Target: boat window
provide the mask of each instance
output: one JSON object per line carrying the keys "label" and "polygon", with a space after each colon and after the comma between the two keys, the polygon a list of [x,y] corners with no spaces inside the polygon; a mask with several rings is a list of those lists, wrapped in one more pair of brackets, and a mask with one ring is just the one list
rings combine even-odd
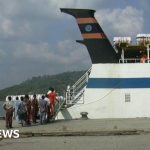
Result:
{"label": "boat window", "polygon": [[125,102],[130,102],[131,101],[131,97],[130,93],[125,93]]}

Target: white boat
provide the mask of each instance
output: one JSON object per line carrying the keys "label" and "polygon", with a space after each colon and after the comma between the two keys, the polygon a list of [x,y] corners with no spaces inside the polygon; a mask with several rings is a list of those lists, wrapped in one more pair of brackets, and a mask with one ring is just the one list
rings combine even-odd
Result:
{"label": "white boat", "polygon": [[92,63],[92,67],[72,86],[67,89],[66,95],[65,102],[58,113],[57,119],[73,119],[80,118],[82,112],[87,112],[89,118],[93,119],[108,118],[127,118],[146,117],[150,117],[150,67],[149,60],[150,34],[138,34],[136,38],[137,38],[137,43],[132,45],[130,37],[114,37],[114,46],[111,45],[106,35],[101,28],[97,22],[94,16],[95,11],[87,9],[67,9],[65,8],[60,11],[74,16],[77,22],[83,38],[84,40],[76,41],[83,44],[87,47]]}

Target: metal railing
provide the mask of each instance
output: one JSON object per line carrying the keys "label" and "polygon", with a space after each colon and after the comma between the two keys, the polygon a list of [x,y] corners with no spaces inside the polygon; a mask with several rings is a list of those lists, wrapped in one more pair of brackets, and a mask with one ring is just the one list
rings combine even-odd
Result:
{"label": "metal railing", "polygon": [[[141,61],[141,59],[139,58],[129,58],[127,59],[119,59],[119,63],[142,63]],[[150,58],[149,60],[147,59],[146,58],[145,62],[142,62],[145,63],[150,63]]]}
{"label": "metal railing", "polygon": [[[77,79],[77,81],[72,87],[68,86],[66,93],[66,104],[68,105],[72,105],[78,102],[79,103],[84,103],[84,91],[88,81],[91,70],[91,68],[82,76],[81,77],[78,81]],[[81,98],[82,96],[82,100]]]}
{"label": "metal railing", "polygon": [[55,106],[55,114],[52,119],[55,119],[58,114],[60,110],[65,109],[77,103],[79,104],[84,103],[84,91],[88,81],[90,72],[91,72],[91,68],[82,76],[81,77],[78,81],[77,79],[77,81],[72,87],[68,86],[67,89],[66,94],[65,92],[65,97],[63,97],[59,99],[58,100]]}
{"label": "metal railing", "polygon": [[57,116],[59,112],[62,108],[64,108],[65,103],[66,101],[64,97],[57,97],[57,100],[55,106],[55,114],[51,119],[51,120],[55,120],[55,119]]}

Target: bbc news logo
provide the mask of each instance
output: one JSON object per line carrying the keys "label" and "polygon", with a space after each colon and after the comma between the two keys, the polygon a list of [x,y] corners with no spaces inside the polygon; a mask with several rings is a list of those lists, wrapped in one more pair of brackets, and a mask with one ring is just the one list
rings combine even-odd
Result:
{"label": "bbc news logo", "polygon": [[0,130],[0,139],[3,138],[15,138],[15,139],[19,138],[19,130]]}

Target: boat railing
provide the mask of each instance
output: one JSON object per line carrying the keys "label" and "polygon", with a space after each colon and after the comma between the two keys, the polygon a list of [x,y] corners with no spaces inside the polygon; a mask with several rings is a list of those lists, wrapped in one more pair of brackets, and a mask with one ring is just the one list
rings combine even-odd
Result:
{"label": "boat railing", "polygon": [[59,97],[59,99],[55,106],[55,110],[56,110],[55,114],[52,119],[55,119],[60,110],[61,110],[65,109],[77,103],[79,104],[83,104],[84,102],[84,91],[88,81],[91,70],[91,68],[82,76],[81,77],[78,81],[77,79],[77,81],[74,85],[70,87],[70,86],[67,87],[67,91],[65,92],[65,96],[63,97]]}
{"label": "boat railing", "polygon": [[57,100],[55,106],[55,115],[51,118],[54,119],[55,119],[61,109],[62,110],[64,107],[65,109],[65,102],[66,102],[65,98],[60,96]]}
{"label": "boat railing", "polygon": [[128,58],[126,59],[119,59],[119,63],[150,63],[150,59],[147,59],[143,61],[141,61],[141,58]]}
{"label": "boat railing", "polygon": [[72,86],[67,88],[66,94],[65,98],[66,96],[66,104],[69,104],[67,105],[72,104],[70,105],[77,103],[78,101],[78,103],[83,103],[84,102],[84,98],[82,100],[82,102],[81,101],[81,97],[83,97],[84,97],[84,91],[88,81],[91,70],[91,68],[82,76],[81,77],[78,81],[77,79],[77,82]]}

